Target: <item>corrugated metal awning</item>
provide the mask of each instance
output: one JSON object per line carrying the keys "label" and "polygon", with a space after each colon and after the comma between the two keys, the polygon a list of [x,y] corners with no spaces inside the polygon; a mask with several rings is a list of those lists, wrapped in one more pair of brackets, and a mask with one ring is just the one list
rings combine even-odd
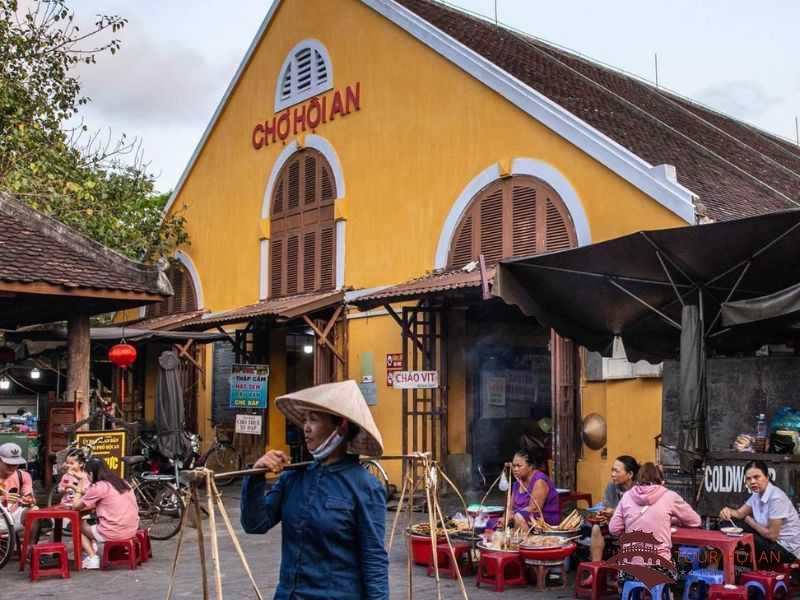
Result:
{"label": "corrugated metal awning", "polygon": [[[365,295],[355,299],[351,303],[362,310],[368,310],[382,305],[413,300],[431,296],[444,294],[451,295],[466,292],[470,293],[479,292],[482,285],[482,281],[480,269],[476,267],[472,270],[462,269],[446,271],[437,271],[393,286],[389,286],[371,294]],[[491,282],[494,276],[494,268],[489,268],[486,273],[487,281]]]}
{"label": "corrugated metal awning", "polygon": [[343,303],[344,299],[344,291],[297,295],[269,300],[224,311],[207,313],[178,325],[180,329],[197,329],[202,330],[234,323],[242,323],[256,319],[271,318],[282,320],[289,320],[297,318],[327,309]]}

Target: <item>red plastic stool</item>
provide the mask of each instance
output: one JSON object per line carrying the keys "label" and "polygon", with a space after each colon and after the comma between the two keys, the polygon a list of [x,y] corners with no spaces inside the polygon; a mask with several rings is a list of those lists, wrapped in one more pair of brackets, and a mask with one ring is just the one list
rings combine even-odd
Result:
{"label": "red plastic stool", "polygon": [[150,537],[148,529],[138,529],[136,535],[138,540],[141,548],[141,554],[143,562],[153,557],[152,548]]}
{"label": "red plastic stool", "polygon": [[784,598],[788,595],[788,588],[786,582],[786,575],[772,571],[758,570],[760,571],[751,571],[742,573],[739,578],[739,584],[748,588],[752,588],[758,590],[761,600],[776,600]]}
{"label": "red plastic stool", "polygon": [[[30,579],[33,583],[41,577],[59,575],[63,578],[70,578],[68,557],[65,544],[58,542],[53,543],[38,543],[34,545],[31,550],[31,562]],[[59,559],[59,567],[43,568],[41,565],[41,558],[45,555],[57,555]]]}
{"label": "red plastic stool", "polygon": [[748,600],[748,591],[746,587],[729,584],[712,584],[708,589],[708,600]]}
{"label": "red plastic stool", "polygon": [[618,570],[607,565],[601,561],[595,561],[593,562],[583,562],[578,565],[575,577],[575,587],[573,597],[587,597],[593,600],[598,600],[604,596],[613,594],[614,595],[618,594],[615,583],[609,583],[608,577]]}
{"label": "red plastic stool", "polygon": [[[441,544],[437,544],[437,562],[440,575],[445,575],[455,579],[457,578],[456,569],[459,569],[462,577],[472,575],[474,571],[474,567],[472,559],[472,545],[467,542],[453,542],[452,545],[456,561],[455,566],[452,562],[449,547],[447,543]],[[434,566],[432,562],[428,567],[428,576],[434,575]]]}
{"label": "red plastic stool", "polygon": [[506,585],[512,586],[517,585],[526,585],[521,559],[518,554],[495,553],[482,551],[478,568],[476,584],[479,587],[481,583],[494,584],[496,592],[503,592]]}
{"label": "red plastic stool", "polygon": [[790,591],[795,591],[800,590],[800,562],[794,562],[790,563],[785,563],[773,565],[771,567],[775,572],[786,575],[785,582],[789,588]]}
{"label": "red plastic stool", "polygon": [[128,540],[120,541],[108,541],[103,544],[103,553],[101,561],[101,569],[105,570],[113,566],[127,566],[132,570],[136,569],[139,558],[137,550],[139,546],[137,538],[134,537]]}

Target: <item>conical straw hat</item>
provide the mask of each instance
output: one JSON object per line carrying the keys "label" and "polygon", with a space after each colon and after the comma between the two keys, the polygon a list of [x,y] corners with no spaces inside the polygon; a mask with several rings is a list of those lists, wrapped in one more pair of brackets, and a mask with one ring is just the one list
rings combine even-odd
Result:
{"label": "conical straw hat", "polygon": [[349,444],[348,449],[350,453],[375,457],[383,455],[383,442],[370,410],[357,384],[352,379],[341,382],[323,384],[281,396],[276,399],[276,406],[293,424],[303,427],[304,412],[309,410],[325,412],[342,417],[355,424],[360,428],[360,432]]}

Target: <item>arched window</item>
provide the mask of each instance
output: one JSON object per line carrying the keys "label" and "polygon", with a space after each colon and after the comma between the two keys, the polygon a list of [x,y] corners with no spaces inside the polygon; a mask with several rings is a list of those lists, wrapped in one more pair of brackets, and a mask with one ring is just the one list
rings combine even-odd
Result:
{"label": "arched window", "polygon": [[335,242],[334,203],[336,196],[335,182],[330,166],[324,157],[315,150],[308,148],[297,152],[288,159],[276,179],[271,203],[270,276],[270,297],[281,297],[295,294],[331,290],[335,287]]}
{"label": "arched window", "polygon": [[479,192],[469,205],[456,229],[451,245],[448,258],[448,268],[459,268],[483,255],[488,265],[492,266],[503,258],[565,249],[577,246],[577,238],[571,218],[563,202],[552,188],[540,180],[527,176],[514,176],[494,181]]}
{"label": "arched window", "polygon": [[172,286],[174,295],[159,303],[149,305],[145,311],[145,316],[149,318],[198,310],[196,290],[191,275],[185,266],[174,260],[167,269],[166,274]]}
{"label": "arched window", "polygon": [[276,112],[333,88],[333,78],[332,65],[327,50],[318,40],[309,39],[301,42],[294,47],[283,63],[277,83],[275,106]]}

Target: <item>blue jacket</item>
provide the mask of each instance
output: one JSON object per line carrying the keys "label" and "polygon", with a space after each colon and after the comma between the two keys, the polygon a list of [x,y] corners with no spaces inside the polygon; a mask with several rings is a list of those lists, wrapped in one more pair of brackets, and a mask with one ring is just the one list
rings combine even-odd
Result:
{"label": "blue jacket", "polygon": [[244,482],[241,500],[241,523],[246,533],[265,533],[282,521],[282,556],[279,581],[274,600],[385,600],[389,598],[388,575],[388,557],[384,547],[386,509],[384,489],[375,477],[362,468],[356,456],[347,455],[343,460],[330,465],[312,464],[306,470],[284,472],[265,495],[266,484],[263,477],[247,477]]}

